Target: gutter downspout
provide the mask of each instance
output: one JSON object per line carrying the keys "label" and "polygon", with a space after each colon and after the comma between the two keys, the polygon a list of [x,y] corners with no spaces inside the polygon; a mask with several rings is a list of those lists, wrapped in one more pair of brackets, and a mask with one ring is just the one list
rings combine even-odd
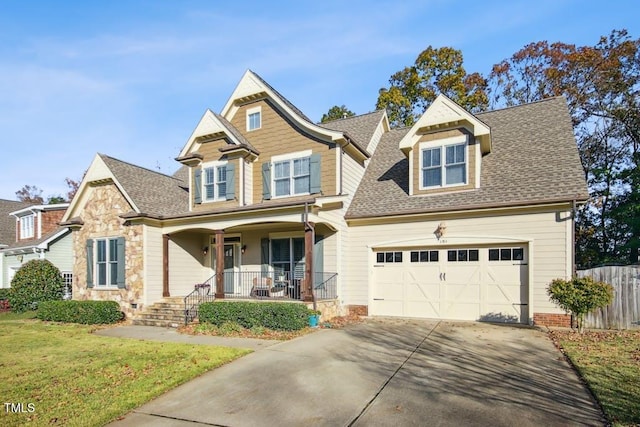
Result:
{"label": "gutter downspout", "polygon": [[[314,246],[315,244],[315,230],[314,226],[311,225],[308,220],[308,202],[305,202],[305,208],[303,218],[303,222],[305,227],[305,231],[308,227],[312,230],[313,234],[313,238],[312,242]],[[317,310],[317,304],[315,294],[312,290],[312,292],[313,310]],[[313,280],[313,270],[311,273]],[[313,283],[312,286],[313,288]]]}

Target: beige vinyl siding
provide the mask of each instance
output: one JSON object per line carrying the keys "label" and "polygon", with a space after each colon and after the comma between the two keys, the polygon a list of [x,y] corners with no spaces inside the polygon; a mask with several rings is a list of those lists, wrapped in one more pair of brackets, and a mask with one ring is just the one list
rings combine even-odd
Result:
{"label": "beige vinyl siding", "polygon": [[[477,161],[476,150],[476,142],[474,137],[465,129],[453,129],[445,131],[422,135],[411,151],[413,163],[413,171],[412,175],[413,185],[413,194],[432,194],[473,189],[476,185],[476,165]],[[467,184],[465,185],[437,188],[420,190],[421,180],[420,155],[421,157],[420,143],[433,141],[436,146],[439,140],[462,135],[466,135],[468,139],[466,152],[467,156],[466,160],[468,165],[467,172]],[[441,161],[444,166],[445,161],[445,154],[443,150]]]}
{"label": "beige vinyl siding", "polygon": [[62,272],[72,272],[73,268],[73,250],[72,246],[73,240],[70,232],[66,234],[66,235],[49,245],[49,250],[45,254],[45,259],[49,260],[54,265]]}
{"label": "beige vinyl siding", "polygon": [[536,312],[558,313],[562,312],[548,300],[546,289],[551,280],[558,277],[567,278],[571,273],[567,268],[567,257],[571,256],[567,251],[566,239],[572,238],[567,233],[566,221],[570,221],[570,211],[560,211],[454,219],[441,218],[420,222],[389,223],[376,225],[353,226],[349,228],[348,243],[349,262],[347,266],[349,285],[344,294],[346,304],[368,304],[368,288],[371,277],[371,249],[367,245],[372,245],[416,239],[429,244],[439,245],[435,239],[433,233],[441,222],[446,222],[446,233],[444,239],[474,241],[481,247],[487,247],[483,242],[514,238],[532,241],[528,261],[530,270],[533,299],[530,315]]}
{"label": "beige vinyl siding", "polygon": [[162,298],[163,284],[163,268],[162,245],[162,232],[159,228],[146,225],[143,226],[144,267],[145,287],[143,300],[145,305],[150,305]]}
{"label": "beige vinyl siding", "polygon": [[382,136],[385,132],[384,131],[384,121],[380,121],[380,122],[376,128],[372,137],[368,144],[366,150],[372,155],[373,155]]}
{"label": "beige vinyl siding", "polygon": [[344,153],[342,154],[343,188],[343,194],[347,194],[348,198],[345,202],[344,207],[345,213],[348,208],[352,200],[360,182],[365,171],[365,167],[364,167],[350,156]]}
{"label": "beige vinyl siding", "polygon": [[185,296],[193,290],[195,284],[201,283],[208,279],[210,271],[204,264],[205,257],[202,248],[207,244],[203,234],[193,232],[185,232],[172,235],[169,242],[169,288],[172,296]]}
{"label": "beige vinyl siding", "polygon": [[[321,141],[301,131],[281,114],[269,101],[265,99],[240,106],[230,121],[260,153],[259,158],[253,163],[253,203],[259,203],[263,199],[262,176],[262,164],[270,161],[271,157],[307,150],[321,154],[321,190],[323,195],[335,195],[336,166],[335,143]],[[261,107],[262,128],[252,131],[246,131],[246,110],[257,106]]]}
{"label": "beige vinyl siding", "polygon": [[205,142],[200,144],[199,148],[196,151],[203,156],[203,162],[207,162],[221,160],[223,153],[219,151],[221,147],[222,148],[228,146],[230,143],[224,138],[214,140]]}
{"label": "beige vinyl siding", "polygon": [[253,203],[254,189],[253,176],[254,178],[253,171],[253,163],[249,162],[244,162],[243,166],[244,168],[244,174],[243,178],[244,182],[244,202],[246,205],[250,205]]}

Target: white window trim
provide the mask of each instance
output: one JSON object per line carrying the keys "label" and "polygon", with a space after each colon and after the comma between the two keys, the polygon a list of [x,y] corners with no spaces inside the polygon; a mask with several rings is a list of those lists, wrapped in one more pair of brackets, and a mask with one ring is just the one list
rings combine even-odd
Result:
{"label": "white window trim", "polygon": [[[109,240],[116,240],[117,243],[118,236],[111,236],[109,237],[102,237],[93,239],[93,289],[102,290],[108,290],[119,289],[117,284],[111,284],[111,272],[110,265],[113,261],[111,259]],[[98,241],[106,241],[106,277],[105,275],[106,283],[103,285],[99,284],[98,263],[98,256],[97,249]],[[116,255],[117,253],[117,247],[116,249]]]}
{"label": "white window trim", "polygon": [[[20,239],[26,239],[35,237],[35,213],[30,215],[26,215],[19,218],[20,226]],[[30,224],[31,224],[29,228],[25,227],[26,223],[27,225],[26,219],[30,219]]]}
{"label": "white window trim", "polygon": [[[203,163],[201,167],[202,174],[201,183],[201,199],[202,203],[206,203],[217,202],[226,200],[226,194],[221,196],[218,192],[218,167],[225,166],[228,164],[228,161],[214,161],[212,162]],[[214,168],[214,199],[208,199],[206,195],[206,174],[205,170],[209,168]]]}
{"label": "white window trim", "polygon": [[[459,135],[461,136],[450,137],[435,141],[426,141],[419,144],[419,150],[418,154],[419,158],[419,166],[418,170],[419,178],[419,190],[428,190],[442,188],[453,188],[468,185],[469,181],[469,164],[468,143],[468,139],[466,135]],[[465,183],[450,184],[446,184],[446,147],[462,144],[463,142],[465,145]],[[440,166],[441,172],[441,185],[429,186],[423,186],[423,150],[438,148],[441,150],[441,162]]]}
{"label": "white window trim", "polygon": [[[256,130],[261,129],[262,125],[262,121],[261,106],[257,106],[257,107],[250,108],[246,110],[246,128],[247,132]],[[250,116],[256,113],[260,114],[259,115],[259,126],[255,128],[251,128],[250,125]]]}
{"label": "white window trim", "polygon": [[[312,154],[312,150],[305,150],[303,151],[273,156],[271,159],[271,187],[272,199],[286,198],[291,197],[302,196],[311,194],[310,192],[298,193],[293,194],[293,161],[299,159],[308,157],[310,158]],[[276,194],[276,188],[275,184],[276,180],[275,175],[275,163],[283,162],[286,161],[291,161],[290,174],[290,189],[292,190],[290,194],[278,196]],[[311,179],[310,174],[308,179]]]}

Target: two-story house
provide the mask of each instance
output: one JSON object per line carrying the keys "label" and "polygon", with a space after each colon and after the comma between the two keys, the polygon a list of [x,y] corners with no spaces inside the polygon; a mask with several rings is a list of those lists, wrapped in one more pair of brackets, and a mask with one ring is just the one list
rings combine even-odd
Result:
{"label": "two-story house", "polygon": [[74,299],[116,299],[130,317],[168,296],[184,296],[194,291],[194,285],[210,285],[217,298],[268,299],[330,301],[338,312],[354,311],[374,315],[525,322],[565,322],[562,311],[549,302],[544,290],[551,278],[571,276],[573,253],[573,207],[588,196],[565,102],[560,98],[473,116],[444,96],[439,96],[413,128],[391,130],[385,113],[380,111],[323,124],[314,123],[258,75],[247,70],[220,114],[207,110],[176,159],[183,165],[172,177],[99,154],[95,157],[63,221],[73,232],[74,264]]}
{"label": "two-story house", "polygon": [[59,224],[69,204],[65,203],[45,205],[34,205],[22,202],[3,201],[0,205],[6,211],[1,212],[3,237],[0,246],[0,287],[9,288],[15,273],[24,263],[32,259],[48,259],[61,271],[69,297],[71,292],[73,258],[71,233],[67,227],[61,227]]}

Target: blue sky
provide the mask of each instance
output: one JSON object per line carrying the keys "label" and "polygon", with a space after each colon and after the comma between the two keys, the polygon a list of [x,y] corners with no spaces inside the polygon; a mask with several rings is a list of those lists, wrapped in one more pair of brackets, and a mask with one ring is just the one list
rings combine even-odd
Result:
{"label": "blue sky", "polygon": [[219,112],[247,67],[255,71],[315,121],[332,106],[344,104],[359,114],[374,110],[378,90],[387,84],[391,74],[410,64],[426,46],[451,46],[463,51],[466,71],[487,74],[492,66],[531,42],[543,40],[592,45],[613,29],[628,29],[633,38],[640,37],[638,18],[640,7],[635,0],[600,2],[587,0],[487,1],[316,1],[241,2],[189,1],[24,1],[3,1],[0,6],[0,198],[15,199],[15,192],[26,184],[41,187],[44,197],[66,193],[65,177],[79,179],[97,152],[170,174],[180,166],[174,160],[207,107]]}

